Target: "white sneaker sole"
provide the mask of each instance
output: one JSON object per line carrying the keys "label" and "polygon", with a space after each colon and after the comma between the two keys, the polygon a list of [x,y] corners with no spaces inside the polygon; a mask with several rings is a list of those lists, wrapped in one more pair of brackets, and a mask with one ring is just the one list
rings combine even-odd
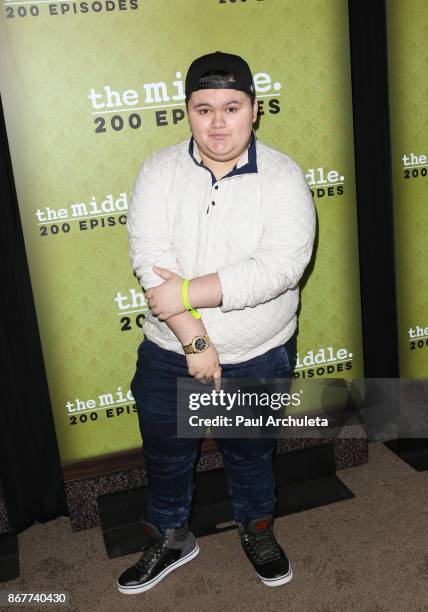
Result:
{"label": "white sneaker sole", "polygon": [[272,579],[268,579],[264,578],[258,574],[257,574],[265,585],[272,587],[279,586],[287,583],[291,581],[293,577],[291,566],[290,567],[289,571],[286,575],[276,578]]}
{"label": "white sneaker sole", "polygon": [[130,587],[125,587],[121,585],[117,582],[118,591],[124,594],[136,594],[144,592],[152,588],[158,584],[167,574],[184,564],[190,561],[194,558],[199,554],[199,547],[197,543],[194,549],[184,557],[181,558],[166,568],[159,574],[156,577],[140,586]]}

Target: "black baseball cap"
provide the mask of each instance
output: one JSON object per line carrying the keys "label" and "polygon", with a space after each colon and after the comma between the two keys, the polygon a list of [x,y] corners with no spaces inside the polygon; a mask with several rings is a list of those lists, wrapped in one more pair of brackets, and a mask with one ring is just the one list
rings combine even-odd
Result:
{"label": "black baseball cap", "polygon": [[[185,83],[185,92],[186,98],[189,98],[192,92],[209,88],[228,88],[242,91],[250,95],[254,95],[255,91],[252,74],[248,64],[244,59],[236,55],[216,51],[212,53],[204,55],[194,60],[190,66],[187,73]],[[201,79],[202,76],[211,73],[220,73],[224,72],[231,75],[232,79],[219,79],[217,82],[211,79],[208,83]]]}

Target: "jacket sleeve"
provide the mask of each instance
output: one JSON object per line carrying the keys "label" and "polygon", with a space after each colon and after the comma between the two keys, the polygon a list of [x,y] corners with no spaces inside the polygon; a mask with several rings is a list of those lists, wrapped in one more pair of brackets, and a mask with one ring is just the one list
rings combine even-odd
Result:
{"label": "jacket sleeve", "polygon": [[179,263],[170,242],[169,222],[165,195],[160,174],[153,158],[149,158],[141,167],[136,179],[129,207],[127,219],[127,226],[130,249],[129,253],[133,270],[139,279],[141,284],[145,290],[159,285],[165,281],[152,271],[152,266],[157,265],[182,275]]}
{"label": "jacket sleeve", "polygon": [[292,160],[280,168],[274,177],[274,186],[267,201],[264,213],[264,231],[256,248],[249,258],[229,264],[217,270],[221,283],[223,295],[221,309],[224,312],[255,306],[275,298],[287,290],[297,287],[300,279],[311,257],[316,227],[316,214],[311,194],[302,171]]}

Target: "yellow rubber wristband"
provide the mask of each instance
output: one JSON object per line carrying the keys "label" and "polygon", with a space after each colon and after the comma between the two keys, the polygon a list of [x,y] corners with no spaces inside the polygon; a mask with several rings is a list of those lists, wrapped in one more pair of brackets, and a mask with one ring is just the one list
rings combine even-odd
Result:
{"label": "yellow rubber wristband", "polygon": [[183,279],[182,290],[182,297],[184,306],[187,312],[188,311],[195,319],[199,319],[202,317],[201,316],[197,310],[190,305],[188,298],[188,291],[189,279]]}

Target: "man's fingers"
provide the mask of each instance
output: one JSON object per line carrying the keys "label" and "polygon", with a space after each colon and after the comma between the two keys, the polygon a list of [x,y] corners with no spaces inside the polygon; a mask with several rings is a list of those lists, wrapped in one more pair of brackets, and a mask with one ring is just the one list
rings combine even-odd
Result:
{"label": "man's fingers", "polygon": [[150,310],[153,316],[157,317],[159,321],[165,321],[175,315],[164,312],[159,309],[154,308]]}
{"label": "man's fingers", "polygon": [[218,367],[213,376],[214,380],[215,387],[216,391],[220,391],[221,389],[221,374],[222,372],[221,367]]}
{"label": "man's fingers", "polygon": [[221,376],[222,370],[220,365],[216,365],[213,374],[207,374],[209,373],[204,374],[200,371],[195,371],[191,369],[188,370],[189,373],[194,379],[203,384],[214,383],[216,391],[220,391],[221,387]]}

